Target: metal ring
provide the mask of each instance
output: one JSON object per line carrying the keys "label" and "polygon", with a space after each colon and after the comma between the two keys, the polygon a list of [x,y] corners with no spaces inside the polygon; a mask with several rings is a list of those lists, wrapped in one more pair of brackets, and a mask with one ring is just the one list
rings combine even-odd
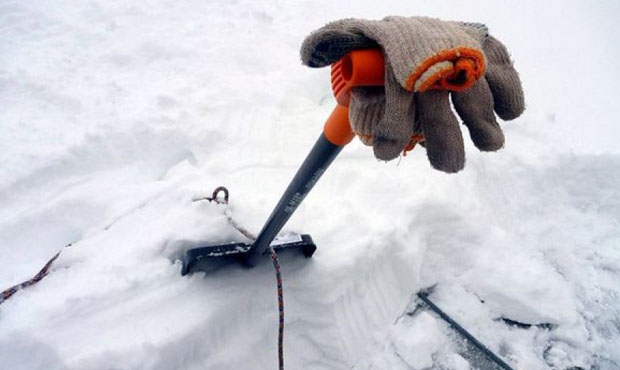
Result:
{"label": "metal ring", "polygon": [[[229,192],[227,188],[223,186],[219,186],[221,187],[218,187],[214,190],[211,198],[209,198],[209,201],[214,201],[219,204],[227,204],[229,199]],[[224,194],[224,200],[222,201],[219,200],[218,195],[221,192],[225,193]]]}

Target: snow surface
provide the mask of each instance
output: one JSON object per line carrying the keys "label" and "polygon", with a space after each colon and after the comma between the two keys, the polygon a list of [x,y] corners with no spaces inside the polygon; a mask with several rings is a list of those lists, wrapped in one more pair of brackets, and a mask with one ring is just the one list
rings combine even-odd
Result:
{"label": "snow surface", "polygon": [[[499,153],[480,153],[467,142],[467,169],[454,176],[431,170],[422,148],[395,162],[380,163],[357,141],[345,149],[284,229],[312,234],[319,247],[313,259],[282,258],[286,311],[285,351],[286,369],[470,369],[459,353],[453,332],[429,310],[416,310],[415,291],[436,285],[432,299],[516,369],[620,369],[620,148],[619,144],[620,34],[616,20],[620,5],[617,1],[381,1],[221,1],[0,1],[0,8],[0,289],[32,277],[61,247],[69,243],[43,282],[20,292],[0,306],[0,361],[2,369],[272,369],[277,367],[277,307],[274,271],[268,262],[248,271],[236,265],[207,275],[180,276],[179,253],[194,246],[245,239],[226,222],[225,206],[193,201],[223,184],[231,190],[230,213],[251,231],[259,229],[313,143],[333,105],[327,69],[313,70],[301,66],[297,50],[305,35],[331,20],[347,17],[381,18],[389,14],[418,15],[482,22],[509,47],[525,86],[527,110],[517,121],[505,124],[507,146]],[[551,324],[552,330],[535,326],[525,329],[507,325],[501,318],[532,324]]]}

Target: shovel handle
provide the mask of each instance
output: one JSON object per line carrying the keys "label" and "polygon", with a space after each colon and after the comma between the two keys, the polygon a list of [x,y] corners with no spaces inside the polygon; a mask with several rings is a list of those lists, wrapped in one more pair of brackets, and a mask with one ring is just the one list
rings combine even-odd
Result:
{"label": "shovel handle", "polygon": [[350,92],[353,87],[368,86],[384,86],[384,58],[382,52],[377,49],[363,49],[361,50],[355,50],[349,53],[332,65],[331,74],[331,80],[332,90],[338,103],[327,120],[324,129],[324,134],[328,141],[335,145],[342,146],[346,145],[354,138],[354,134],[351,129],[348,114],[348,107],[350,99]]}
{"label": "shovel handle", "polygon": [[384,82],[384,61],[381,51],[372,49],[364,49],[350,52],[332,66],[332,89],[338,103],[325,123],[324,130],[309,153],[269,217],[250,249],[241,261],[245,265],[249,267],[256,265],[270,244],[300,204],[342,149],[347,144],[353,139],[354,135],[351,129],[348,116],[348,108],[351,88],[358,86],[382,86]]}

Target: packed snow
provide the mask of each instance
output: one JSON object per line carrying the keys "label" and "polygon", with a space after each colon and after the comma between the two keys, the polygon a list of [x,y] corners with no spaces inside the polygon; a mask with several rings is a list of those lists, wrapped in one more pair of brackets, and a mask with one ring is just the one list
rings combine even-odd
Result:
{"label": "packed snow", "polygon": [[[431,169],[422,147],[391,163],[378,162],[358,140],[345,148],[283,230],[310,233],[319,247],[312,259],[283,255],[286,369],[473,369],[461,352],[457,336],[435,313],[417,306],[416,291],[435,286],[431,299],[515,369],[620,369],[620,138],[618,2],[544,1],[355,1],[312,0],[146,1],[93,0],[87,2],[2,0],[0,10],[0,291],[32,277],[58,250],[63,251],[45,279],[0,304],[0,368],[16,370],[173,369],[277,369],[277,301],[274,269],[267,260],[252,270],[233,265],[209,274],[180,275],[179,255],[191,247],[247,240],[227,222],[227,215],[254,233],[259,230],[321,131],[322,124],[333,107],[328,70],[302,67],[297,50],[306,34],[332,20],[349,17],[380,19],[387,15],[420,15],[487,23],[491,33],[507,44],[524,85],[528,110],[516,121],[503,124],[507,146],[497,153],[480,153],[466,139],[466,170],[451,176]],[[222,184],[232,192],[229,206],[197,200]]]}

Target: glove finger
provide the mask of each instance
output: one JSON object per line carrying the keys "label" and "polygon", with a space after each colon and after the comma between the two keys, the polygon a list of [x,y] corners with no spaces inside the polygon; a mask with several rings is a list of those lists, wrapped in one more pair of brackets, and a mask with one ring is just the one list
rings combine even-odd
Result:
{"label": "glove finger", "polygon": [[375,157],[381,160],[389,161],[399,156],[411,139],[413,132],[413,127],[411,124],[415,118],[414,94],[407,91],[397,82],[390,66],[386,63],[385,100],[385,104],[383,116],[374,129],[373,147]]}
{"label": "glove finger", "polygon": [[367,21],[352,19],[344,19],[329,23],[321,28],[311,33],[303,42],[300,50],[302,62],[309,67],[323,67],[332,64],[341,58],[350,51],[356,49],[376,47],[377,43],[373,40],[369,38],[363,33],[361,28]]}
{"label": "glove finger", "polygon": [[499,125],[496,120],[493,110],[494,103],[491,91],[486,80],[482,79],[476,82],[471,88],[465,91],[456,93],[452,93],[452,101],[457,112],[469,130],[470,136],[473,142],[480,150],[487,151],[494,151],[500,149],[504,144],[504,135]]}
{"label": "glove finger", "polygon": [[382,85],[374,87],[353,87],[350,92],[349,115],[349,121],[354,132],[365,145],[373,145],[374,141],[374,128],[384,115],[385,109],[385,91]]}
{"label": "glove finger", "polygon": [[487,80],[494,99],[494,109],[501,118],[505,120],[511,120],[516,118],[522,114],[525,108],[524,96],[522,86],[517,72],[514,68],[507,50],[505,46],[498,40],[491,36],[485,39],[483,47],[488,63],[487,70],[485,76]]}
{"label": "glove finger", "polygon": [[416,95],[418,112],[417,123],[421,126],[425,139],[425,144],[429,161],[434,168],[448,173],[454,173],[459,171],[464,167],[465,159],[464,143],[458,121],[452,112],[450,105],[449,92],[437,90],[430,90]]}

